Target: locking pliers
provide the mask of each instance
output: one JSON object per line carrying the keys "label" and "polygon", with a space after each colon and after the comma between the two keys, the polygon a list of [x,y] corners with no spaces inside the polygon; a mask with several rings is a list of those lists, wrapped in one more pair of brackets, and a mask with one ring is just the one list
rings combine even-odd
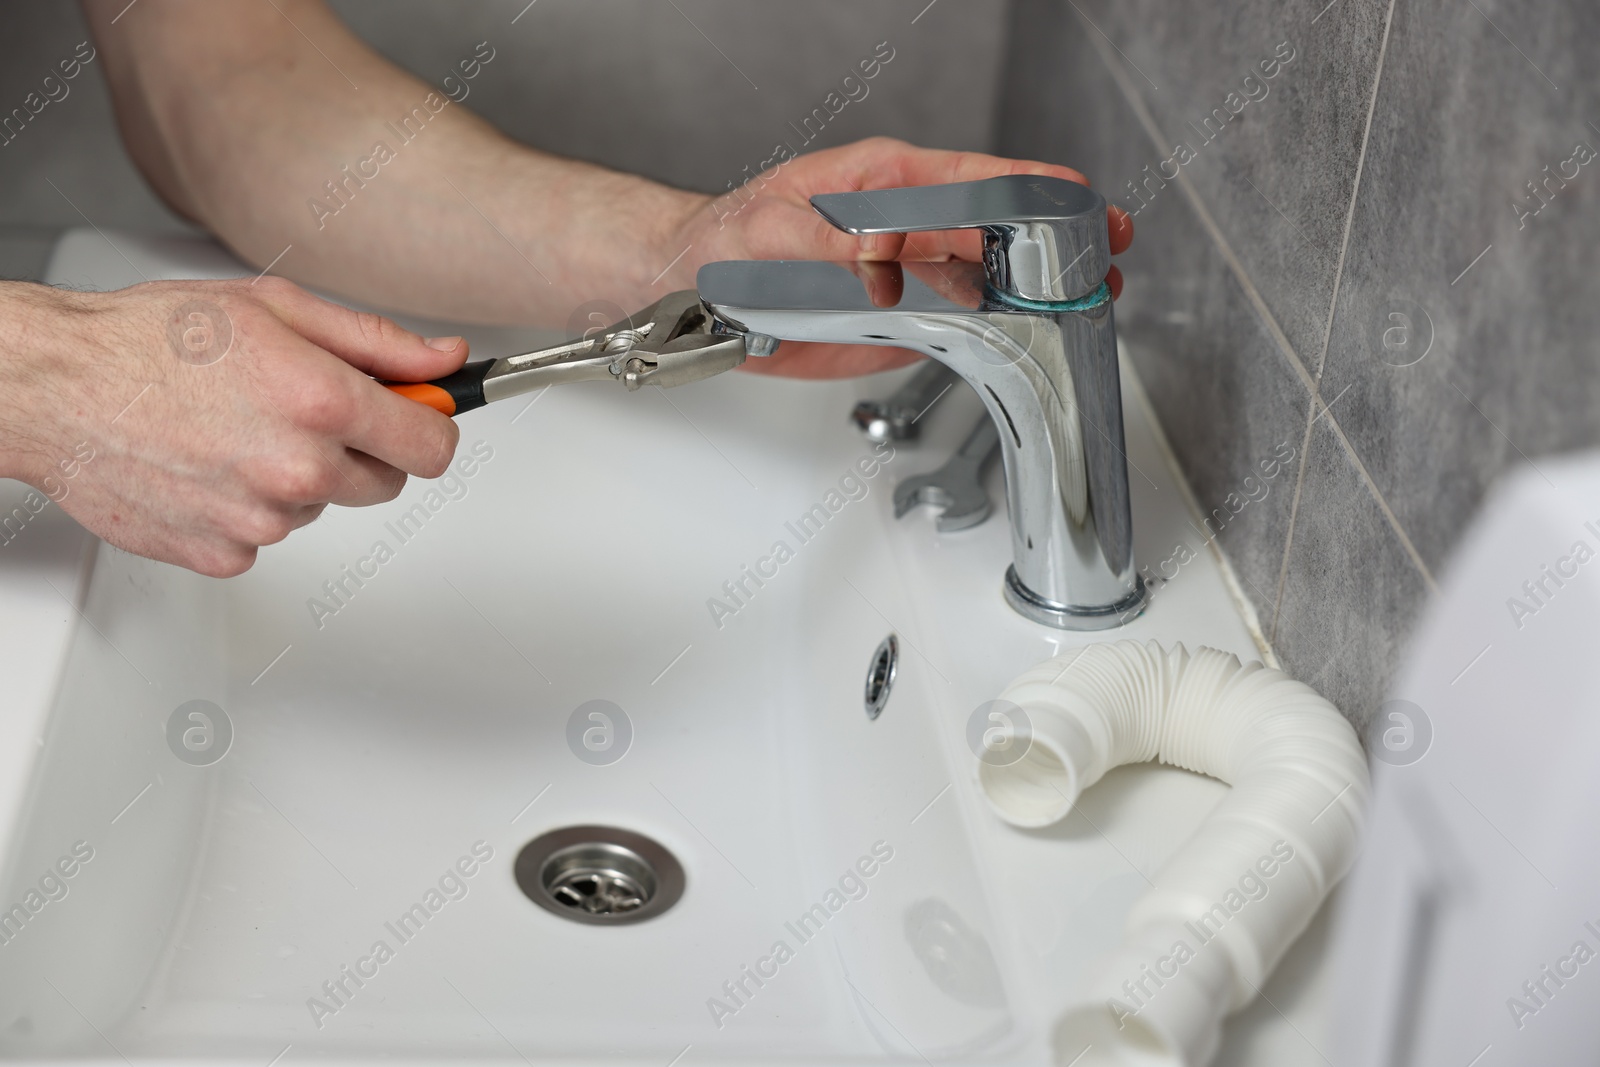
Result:
{"label": "locking pliers", "polygon": [[631,391],[648,384],[668,388],[703,380],[739,366],[747,356],[746,333],[720,320],[704,306],[696,290],[680,290],[603,329],[587,332],[584,337],[516,355],[469,363],[450,375],[423,383],[383,382],[389,389],[452,416],[491,402],[558,384],[588,381],[619,381]]}

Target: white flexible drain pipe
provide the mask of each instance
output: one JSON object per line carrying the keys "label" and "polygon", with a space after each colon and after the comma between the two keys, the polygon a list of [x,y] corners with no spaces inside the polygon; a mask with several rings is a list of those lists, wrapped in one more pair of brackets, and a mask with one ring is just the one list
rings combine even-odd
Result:
{"label": "white flexible drain pipe", "polygon": [[1089,987],[1084,1002],[1065,1011],[1053,1036],[1057,1062],[1090,1065],[1131,1064],[1204,1066],[1218,1050],[1223,1016],[1246,1005],[1355,857],[1371,788],[1364,752],[1351,725],[1328,700],[1283,673],[1220,651],[1120,641],[1075,650],[1023,673],[1000,696],[1025,710],[1032,739],[1026,755],[1010,765],[982,762],[979,779],[990,803],[1004,819],[1021,827],[1041,827],[1065,818],[1080,794],[1115,766],[1155,759],[1229,782],[1233,790],[1154,878],[1154,888],[1136,903],[1128,918],[1125,942]]}

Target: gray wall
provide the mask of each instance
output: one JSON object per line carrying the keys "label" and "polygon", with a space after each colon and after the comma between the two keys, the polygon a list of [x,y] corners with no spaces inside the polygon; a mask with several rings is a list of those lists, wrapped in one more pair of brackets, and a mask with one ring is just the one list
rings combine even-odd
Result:
{"label": "gray wall", "polygon": [[[1587,165],[1519,229],[1517,202],[1538,205],[1524,185],[1572,157],[1577,143],[1600,148],[1600,84],[1593,76],[1600,10],[1591,0],[1551,0],[1534,10],[1502,0],[1242,0],[1222,6],[1167,0],[1017,0],[1001,137],[1002,151],[1073,163],[1137,216],[1135,250],[1123,258],[1128,287],[1116,310],[1120,329],[1203,508],[1224,508],[1219,537],[1282,660],[1364,725],[1377,709],[1420,607],[1491,479],[1507,468],[1595,442],[1600,424],[1600,306],[1594,280],[1600,264],[1600,159]],[[1264,481],[1257,466],[1285,442],[1297,456],[1286,472]],[[1233,92],[1236,114],[1208,142],[1202,121]],[[1196,153],[1163,188],[1159,166],[1181,141]],[[1268,80],[1255,67],[1287,40],[1296,57]],[[1154,176],[1139,198],[1126,185],[1149,167]]]}
{"label": "gray wall", "polygon": [[[896,50],[863,99],[849,104],[810,147],[823,147],[881,133],[933,146],[991,150],[1008,0],[972,0],[928,6],[926,0],[817,0],[788,4],[708,0],[515,0],[337,0],[333,6],[364,38],[401,65],[437,85],[481,40],[490,42],[497,55],[470,85],[465,103],[513,136],[548,150],[638,172],[684,187],[719,193],[749,165],[758,170],[792,121],[798,123],[881,40]],[[151,194],[120,147],[99,64],[90,64],[63,101],[47,105],[21,137],[0,149],[0,277],[36,276],[56,232],[92,220],[96,225],[170,231],[188,229]],[[10,111],[87,35],[78,6],[65,0],[0,0],[0,112]]]}

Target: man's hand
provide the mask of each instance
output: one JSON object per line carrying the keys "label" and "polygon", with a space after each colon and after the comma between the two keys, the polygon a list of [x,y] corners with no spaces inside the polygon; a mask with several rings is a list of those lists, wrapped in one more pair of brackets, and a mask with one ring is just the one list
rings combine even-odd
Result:
{"label": "man's hand", "polygon": [[[981,232],[972,229],[856,237],[837,230],[810,207],[809,196],[821,193],[960,182],[1018,173],[1048,175],[1089,185],[1083,174],[1066,167],[972,153],[923,149],[888,138],[874,138],[793,158],[767,177],[758,177],[737,192],[708,202],[669,238],[669,256],[685,246],[691,250],[677,269],[672,288],[693,287],[695,270],[703,263],[728,259],[795,259],[857,261],[978,261],[981,256]],[[837,378],[891,369],[922,358],[901,348],[787,343],[774,356],[745,362],[745,370],[803,378]],[[1133,238],[1132,220],[1121,209],[1111,205],[1108,218],[1110,251],[1114,254],[1127,250]],[[1106,279],[1115,298],[1123,287],[1120,273],[1114,265]]]}
{"label": "man's hand", "polygon": [[[394,499],[409,474],[433,478],[444,472],[459,438],[453,420],[378,385],[373,379],[428,380],[459,368],[468,350],[461,338],[424,339],[377,315],[357,313],[314,297],[289,282],[267,276],[256,281],[149,283],[104,294],[66,292],[33,285],[0,284],[0,382],[13,406],[1,421],[0,472],[39,487],[88,528],[117,547],[223,578],[249,569],[259,546],[275,543],[316,518],[327,504],[366,505]],[[67,493],[53,494],[63,461],[74,465]]]}

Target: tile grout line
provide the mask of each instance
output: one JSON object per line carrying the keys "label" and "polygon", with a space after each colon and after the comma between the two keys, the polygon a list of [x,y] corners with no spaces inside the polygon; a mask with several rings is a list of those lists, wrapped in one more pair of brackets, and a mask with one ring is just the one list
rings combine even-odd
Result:
{"label": "tile grout line", "polygon": [[1273,625],[1271,639],[1276,640],[1280,621],[1279,617],[1285,589],[1292,546],[1308,461],[1310,445],[1315,421],[1314,415],[1317,397],[1313,396],[1308,403],[1307,419],[1303,437],[1296,480],[1291,502],[1291,509],[1280,561],[1280,572],[1274,596],[1272,613]]}
{"label": "tile grout line", "polygon": [[[1316,415],[1316,400],[1320,399],[1320,382],[1325,370],[1348,251],[1370,137],[1379,98],[1395,4],[1395,0],[1390,0],[1374,74],[1374,80],[1362,136],[1338,254],[1324,335],[1315,373],[1317,393],[1308,409],[1306,426],[1289,520],[1282,551],[1279,578],[1274,596],[1272,637],[1276,639],[1291,558],[1293,543]],[[1409,539],[1401,531],[1362,465],[1360,469],[1385,514],[1409,549]],[[1335,419],[1325,407],[1331,423]],[[1349,447],[1341,432],[1340,439]]]}
{"label": "tile grout line", "polygon": [[1375,70],[1374,80],[1352,185],[1335,271],[1332,295],[1316,375],[1319,387],[1330,345],[1345,261],[1347,255],[1371,131],[1380,94],[1383,70],[1386,60],[1387,46],[1396,0],[1390,0]]}

